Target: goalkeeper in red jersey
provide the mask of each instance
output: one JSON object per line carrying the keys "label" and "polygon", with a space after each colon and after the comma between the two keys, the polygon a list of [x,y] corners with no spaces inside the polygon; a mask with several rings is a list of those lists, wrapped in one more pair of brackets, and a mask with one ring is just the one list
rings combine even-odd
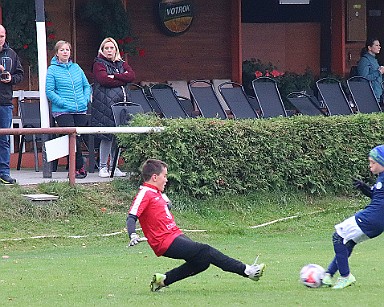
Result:
{"label": "goalkeeper in red jersey", "polygon": [[150,285],[152,291],[157,291],[178,281],[197,274],[204,271],[212,264],[220,268],[224,271],[232,272],[255,281],[259,280],[263,273],[265,268],[265,264],[259,264],[247,265],[224,254],[207,244],[196,242],[184,235],[182,231],[178,228],[170,211],[168,206],[169,200],[163,192],[167,181],[167,164],[162,161],[153,159],[149,159],[142,165],[142,176],[144,181],[133,201],[128,213],[127,222],[127,228],[130,239],[130,246],[133,246],[140,242],[140,238],[136,233],[136,223],[138,219],[150,246],[156,255],[176,259],[184,259],[185,263],[163,274],[155,273]]}

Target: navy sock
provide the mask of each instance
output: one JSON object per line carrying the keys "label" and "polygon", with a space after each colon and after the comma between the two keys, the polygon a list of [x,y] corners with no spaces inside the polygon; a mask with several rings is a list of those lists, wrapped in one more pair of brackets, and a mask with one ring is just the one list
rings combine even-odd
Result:
{"label": "navy sock", "polygon": [[[343,238],[340,236],[335,232],[333,236],[333,242],[335,254],[335,258],[337,263],[337,266],[341,276],[345,277],[349,275],[350,271],[349,267],[348,258],[350,255],[355,244],[351,244],[347,245],[343,243]],[[351,241],[349,241],[353,243],[355,242]]]}

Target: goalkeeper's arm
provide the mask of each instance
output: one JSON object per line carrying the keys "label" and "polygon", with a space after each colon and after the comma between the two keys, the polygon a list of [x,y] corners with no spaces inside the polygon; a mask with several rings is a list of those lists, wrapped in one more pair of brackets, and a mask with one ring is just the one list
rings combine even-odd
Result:
{"label": "goalkeeper's arm", "polygon": [[136,215],[130,214],[129,214],[126,221],[127,229],[128,234],[130,238],[133,233],[136,233],[136,224],[138,217]]}

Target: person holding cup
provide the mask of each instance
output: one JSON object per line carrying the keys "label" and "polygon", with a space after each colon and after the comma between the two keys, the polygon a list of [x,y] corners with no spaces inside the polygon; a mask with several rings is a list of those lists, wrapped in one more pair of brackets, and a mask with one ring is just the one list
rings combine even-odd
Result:
{"label": "person holding cup", "polygon": [[[20,60],[16,52],[12,49],[11,49],[6,41],[6,31],[4,26],[0,25],[0,104],[0,128],[10,128],[12,123],[12,113],[13,107],[12,103],[13,89],[13,85],[20,83],[23,79],[24,73]],[[10,176],[10,139],[9,135],[0,135],[0,184],[12,184],[16,183],[16,180]]]}

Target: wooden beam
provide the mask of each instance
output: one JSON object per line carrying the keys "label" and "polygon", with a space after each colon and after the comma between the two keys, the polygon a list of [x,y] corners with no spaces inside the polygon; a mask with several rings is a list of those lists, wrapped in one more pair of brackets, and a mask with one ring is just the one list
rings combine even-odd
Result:
{"label": "wooden beam", "polygon": [[345,73],[346,60],[345,43],[346,39],[345,34],[345,19],[346,5],[345,0],[331,0],[331,12],[332,16],[331,25],[331,44],[332,48],[331,63],[331,72],[343,76]]}
{"label": "wooden beam", "polygon": [[242,41],[241,36],[242,38],[241,27],[241,0],[232,0],[231,3],[231,14],[232,18],[231,23],[231,44],[232,66],[231,64],[232,70],[231,76],[232,81],[239,82],[237,83],[242,83]]}

